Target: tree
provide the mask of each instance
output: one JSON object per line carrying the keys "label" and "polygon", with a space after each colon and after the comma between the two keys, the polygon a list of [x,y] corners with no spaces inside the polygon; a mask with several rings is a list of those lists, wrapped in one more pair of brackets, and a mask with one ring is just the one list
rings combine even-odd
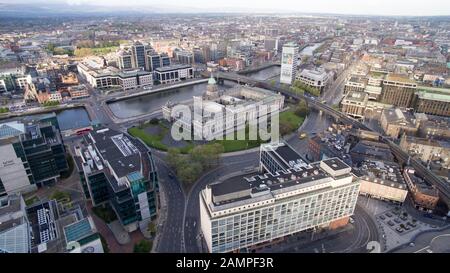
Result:
{"label": "tree", "polygon": [[134,249],[133,252],[136,253],[149,253],[151,251],[152,247],[152,242],[144,239],[134,245]]}
{"label": "tree", "polygon": [[153,221],[149,223],[148,226],[148,231],[152,234],[150,235],[154,236],[156,232],[156,225]]}
{"label": "tree", "polygon": [[306,117],[309,113],[309,109],[307,104],[305,100],[300,100],[300,101],[295,110],[295,114],[300,117]]}
{"label": "tree", "polygon": [[94,55],[92,49],[90,48],[77,48],[76,50],[75,48],[74,55],[77,57],[84,57]]}
{"label": "tree", "polygon": [[285,135],[290,133],[296,128],[293,128],[291,124],[288,122],[281,121],[279,125],[280,134],[283,135]]}

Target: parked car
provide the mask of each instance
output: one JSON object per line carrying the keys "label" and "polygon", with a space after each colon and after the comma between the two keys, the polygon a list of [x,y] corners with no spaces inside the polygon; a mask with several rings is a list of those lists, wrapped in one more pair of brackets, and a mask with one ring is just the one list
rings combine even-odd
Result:
{"label": "parked car", "polygon": [[396,230],[397,232],[402,233],[403,231],[403,229],[399,227],[397,227]]}
{"label": "parked car", "polygon": [[393,221],[388,221],[388,225],[393,226],[395,225]]}
{"label": "parked car", "polygon": [[394,221],[399,224],[400,222],[401,224],[401,220],[397,218],[395,218]]}
{"label": "parked car", "polygon": [[381,215],[379,218],[383,220],[387,219],[386,218],[385,216]]}
{"label": "parked car", "polygon": [[388,212],[389,213],[386,213],[387,218],[388,217],[392,217],[393,215],[392,214]]}

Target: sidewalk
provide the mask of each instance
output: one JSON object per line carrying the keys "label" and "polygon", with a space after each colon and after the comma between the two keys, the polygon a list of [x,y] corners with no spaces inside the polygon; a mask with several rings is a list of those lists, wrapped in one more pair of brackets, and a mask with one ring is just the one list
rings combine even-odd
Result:
{"label": "sidewalk", "polygon": [[158,216],[156,220],[157,231],[155,236],[153,240],[153,246],[151,252],[154,253],[158,253],[159,242],[161,238],[162,230],[166,221],[167,217],[167,204],[166,197],[164,189],[164,185],[160,184],[160,199],[161,205],[160,210],[158,214]]}

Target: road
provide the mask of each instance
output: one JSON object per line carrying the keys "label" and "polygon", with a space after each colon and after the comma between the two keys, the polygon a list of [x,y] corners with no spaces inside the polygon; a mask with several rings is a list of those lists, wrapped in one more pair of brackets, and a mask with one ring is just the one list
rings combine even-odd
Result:
{"label": "road", "polygon": [[316,253],[320,252],[331,253],[365,253],[369,251],[367,248],[368,243],[372,241],[379,241],[378,231],[374,221],[360,205],[357,205],[353,216],[354,222],[340,231],[323,231],[318,233],[314,232],[301,232],[287,237],[285,241],[269,248],[266,248],[259,252],[266,253]]}
{"label": "road", "polygon": [[199,204],[199,192],[206,187],[206,185],[214,182],[225,174],[229,174],[245,168],[253,166],[256,167],[259,163],[259,152],[253,152],[240,155],[226,157],[222,157],[220,166],[210,171],[201,177],[191,189],[188,195],[185,213],[185,223],[183,227],[184,233],[185,252],[190,253],[198,253],[206,251],[202,250],[201,243],[202,241],[200,237],[199,226],[200,213]]}
{"label": "road", "polygon": [[167,205],[165,218],[161,226],[158,227],[158,232],[160,232],[160,237],[157,248],[157,252],[166,253],[183,253],[182,242],[183,213],[185,206],[185,195],[181,186],[181,182],[178,181],[174,175],[173,178],[169,177],[170,169],[162,159],[163,155],[155,150],[153,154],[155,159],[158,171],[159,184],[161,189],[160,192],[165,195],[164,198],[169,202],[165,202]]}
{"label": "road", "polygon": [[412,245],[406,245],[399,249],[392,252],[395,253],[450,253],[450,227],[447,228],[440,231],[431,231],[425,232],[417,236],[414,241]]}

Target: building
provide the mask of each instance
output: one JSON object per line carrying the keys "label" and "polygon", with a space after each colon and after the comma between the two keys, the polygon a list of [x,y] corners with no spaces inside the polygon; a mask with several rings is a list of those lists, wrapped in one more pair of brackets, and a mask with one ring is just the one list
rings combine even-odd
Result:
{"label": "building", "polygon": [[367,93],[358,91],[349,91],[345,96],[341,102],[342,112],[348,115],[349,116],[356,118],[364,118],[364,114],[367,106],[368,98],[369,97]]}
{"label": "building", "polygon": [[278,49],[278,39],[265,39],[264,42],[264,49],[267,51],[277,51]]}
{"label": "building", "polygon": [[[77,219],[71,223],[69,223],[63,227],[63,230],[66,247],[70,253],[104,253],[104,251],[101,240],[94,223],[91,217],[89,216],[82,219]],[[75,246],[72,250],[71,246]]]}
{"label": "building", "polygon": [[130,70],[124,70],[120,71],[116,68],[112,67],[105,67],[101,64],[91,59],[87,59],[84,61],[78,63],[77,68],[80,75],[87,80],[88,83],[94,88],[102,89],[115,88],[121,88],[125,90],[133,89],[153,85],[153,78],[152,73],[140,69]]}
{"label": "building", "polygon": [[0,253],[31,253],[31,235],[30,224],[27,217],[25,203],[21,195],[11,195],[4,197],[0,197]]}
{"label": "building", "polygon": [[435,186],[424,179],[417,174],[414,169],[410,167],[406,167],[404,170],[403,175],[410,192],[410,195],[417,209],[424,210],[431,212],[434,210],[439,200],[439,191],[435,187]]}
{"label": "building", "polygon": [[186,51],[182,51],[178,50],[179,51],[174,51],[174,58],[181,64],[190,65],[194,65],[194,54],[191,52]]}
{"label": "building", "polygon": [[400,75],[392,74],[388,74],[384,80],[383,79],[383,84],[381,98],[381,102],[387,104],[402,107],[408,108],[413,106],[414,94],[417,89],[417,84],[412,80],[406,77]]}
{"label": "building", "polygon": [[380,119],[381,126],[385,133],[387,135],[393,138],[397,138],[405,133],[413,135],[417,132],[420,124],[417,120],[413,114],[408,111],[402,110],[398,108],[383,109]]}
{"label": "building", "polygon": [[0,167],[0,196],[20,192],[28,192],[36,189],[36,186],[40,186],[54,183],[60,176],[61,172],[68,170],[68,165],[63,141],[58,127],[47,121],[43,120],[39,120],[23,124],[24,132],[20,133],[14,131],[11,136],[4,136],[0,141],[0,153],[2,156],[2,161]]}
{"label": "building", "polygon": [[450,117],[450,89],[430,87],[423,87],[421,86],[417,88],[415,104],[415,109],[417,112],[435,115],[444,116]]}
{"label": "building", "polygon": [[323,69],[319,69],[313,70],[305,69],[301,71],[301,73],[297,75],[296,79],[305,84],[308,86],[318,89],[321,92],[325,89],[329,81],[329,75]]}
{"label": "building", "polygon": [[362,162],[368,159],[380,160],[389,161],[393,161],[394,159],[389,146],[387,144],[377,141],[361,140],[350,150],[350,154],[353,164],[358,165]]}
{"label": "building", "polygon": [[285,171],[285,172],[292,168],[297,167],[305,167],[308,165],[304,159],[293,149],[285,143],[271,143],[271,144],[260,145],[260,171],[275,174],[278,172]]}
{"label": "building", "polygon": [[350,77],[349,77],[345,84],[344,89],[344,94],[346,94],[350,92],[350,91],[363,92],[364,92],[366,87],[367,81],[365,77],[353,75]]}
{"label": "building", "polygon": [[[276,114],[284,107],[284,96],[277,94],[265,89],[254,87],[238,85],[226,90],[219,91],[215,80],[212,76],[208,82],[207,89],[203,96],[193,96],[194,102],[191,115],[180,116],[176,117],[172,116],[172,110],[175,105],[168,104],[162,107],[163,117],[171,122],[176,120],[182,124],[183,129],[193,133],[194,137],[201,139],[209,139],[222,137],[227,135],[231,132],[240,131],[251,121],[268,119],[271,115]],[[202,118],[195,118],[198,116]]]}
{"label": "building", "polygon": [[[450,139],[450,118],[430,115],[426,115],[420,122],[419,129],[418,133],[420,137],[428,138],[443,139]],[[425,115],[423,114],[417,114],[415,115]],[[0,135],[1,137],[1,132]]]}
{"label": "building", "polygon": [[181,65],[174,65],[162,67],[157,68],[154,73],[155,77],[155,81],[159,82],[161,84],[171,83],[175,82],[189,79],[194,78],[194,70],[192,66],[188,65],[183,65],[179,64]]}
{"label": "building", "polygon": [[139,228],[147,228],[147,224],[156,217],[158,208],[158,180],[156,170],[151,153],[142,143],[122,133],[106,128],[102,128],[91,132],[84,136],[85,145],[75,148],[75,160],[85,194],[92,202],[96,206],[107,203],[112,207],[121,223],[129,233]]}
{"label": "building", "polygon": [[293,82],[296,78],[297,69],[298,55],[299,50],[298,46],[293,43],[288,43],[284,45],[283,44],[282,55],[280,81],[280,83],[289,84],[289,85],[293,83]]}
{"label": "building", "polygon": [[448,165],[450,156],[450,144],[446,141],[442,141],[431,139],[421,138],[412,136],[402,135],[400,143],[400,147],[411,155],[420,159],[425,162],[442,159],[444,164]]}
{"label": "building", "polygon": [[374,198],[395,202],[403,203],[407,195],[408,191],[400,169],[399,165],[393,162],[378,160],[366,160],[361,163],[357,173],[358,176],[361,181],[360,194]]}
{"label": "building", "polygon": [[118,53],[118,57],[117,64],[119,68],[119,69],[124,70],[133,69],[134,66],[135,68],[134,58],[131,52],[132,51],[121,51]]}
{"label": "building", "polygon": [[303,167],[297,166],[286,171],[280,171],[274,174],[268,173],[263,174],[257,173],[232,177],[222,182],[209,185],[199,193],[201,230],[209,252],[228,252],[252,249],[277,240],[281,240],[285,236],[309,229],[315,229],[326,228],[333,229],[346,225],[350,216],[353,214],[357,199],[360,183],[350,172],[351,168],[336,157],[307,165]]}

